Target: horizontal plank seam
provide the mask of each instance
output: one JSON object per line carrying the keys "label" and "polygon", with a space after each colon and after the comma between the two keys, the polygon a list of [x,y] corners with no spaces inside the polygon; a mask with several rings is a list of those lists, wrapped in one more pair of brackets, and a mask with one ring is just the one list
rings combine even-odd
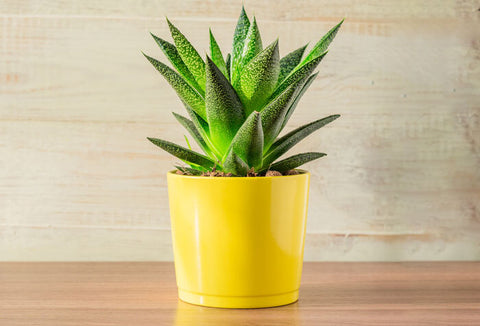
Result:
{"label": "horizontal plank seam", "polygon": [[[94,19],[117,20],[124,20],[165,21],[165,17],[133,16],[96,15],[86,15],[66,14],[62,15],[34,14],[29,15],[27,14],[0,14],[0,18],[22,18],[59,19]],[[274,23],[279,24],[292,22],[293,23],[297,23],[299,22],[308,24],[329,23],[336,22],[344,16],[340,15],[334,18],[326,17],[318,17],[318,19],[311,20],[293,19],[278,20],[268,19],[262,19],[262,23]],[[237,18],[193,17],[176,17],[168,16],[169,20],[174,21],[207,22],[236,22]],[[380,24],[390,23],[405,20],[404,18],[378,19],[359,19],[349,18],[350,23],[354,22],[370,24],[375,21]],[[450,16],[443,18],[434,18],[435,21],[451,20]],[[423,17],[418,19],[424,19]]]}
{"label": "horizontal plank seam", "polygon": [[[9,228],[32,228],[55,229],[107,229],[130,230],[151,230],[170,231],[170,228],[154,227],[125,226],[114,226],[92,225],[45,225],[23,224],[0,224],[0,228],[4,227]],[[307,235],[331,235],[348,237],[357,236],[408,236],[412,235],[416,236],[420,235],[424,235],[429,234],[423,231],[403,232],[377,232],[373,231],[351,232],[353,233],[331,230],[329,231],[315,231],[311,232],[307,231]]]}

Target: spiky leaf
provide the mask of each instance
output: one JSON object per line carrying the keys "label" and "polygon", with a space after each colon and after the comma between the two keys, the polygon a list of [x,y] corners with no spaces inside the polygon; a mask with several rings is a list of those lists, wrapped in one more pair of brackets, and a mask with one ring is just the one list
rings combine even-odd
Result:
{"label": "spiky leaf", "polygon": [[211,169],[215,164],[215,162],[209,158],[203,155],[183,147],[171,142],[155,138],[146,137],[155,145],[159,147],[180,159],[188,162],[196,164],[203,167],[207,169]]}
{"label": "spiky leaf", "polygon": [[270,96],[275,87],[278,78],[279,70],[279,62],[278,39],[266,48],[256,56],[242,69],[242,73],[238,83],[235,87],[244,105],[246,114],[248,115],[255,110],[260,110]]}
{"label": "spiky leaf", "polygon": [[294,169],[308,162],[312,161],[321,157],[326,156],[326,153],[312,152],[306,152],[308,153],[303,153],[291,156],[283,160],[277,162],[270,166],[269,170],[276,170],[274,171],[284,172],[289,170]]}
{"label": "spiky leaf", "polygon": [[288,88],[276,98],[267,105],[265,107],[260,113],[261,117],[262,125],[264,133],[264,149],[267,150],[278,135],[286,114],[296,92],[299,83],[292,85]]}
{"label": "spiky leaf", "polygon": [[[254,16],[253,21],[250,25],[248,32],[245,38],[243,50],[242,52],[241,63],[238,67],[240,70],[254,57],[262,50],[262,41],[256,20]],[[242,74],[241,71],[237,76]]]}
{"label": "spiky leaf", "polygon": [[282,82],[289,73],[296,67],[297,67],[300,62],[303,55],[307,46],[308,45],[305,45],[291,52],[284,57],[280,60],[280,71],[277,84],[278,83]]}
{"label": "spiky leaf", "polygon": [[210,132],[208,123],[203,119],[189,107],[184,103],[186,109],[194,125],[211,151],[217,159],[218,160],[222,159],[222,154],[217,150],[210,138]]}
{"label": "spiky leaf", "polygon": [[310,75],[315,69],[327,53],[326,52],[313,59],[299,68],[291,72],[276,88],[272,95],[272,99],[282,92],[290,85],[297,82],[306,77]]}
{"label": "spiky leaf", "polygon": [[232,151],[234,150],[230,150],[223,164],[223,168],[224,172],[229,173],[229,172],[235,175],[245,176],[247,173],[249,169],[248,165],[237,155]]}
{"label": "spiky leaf", "polygon": [[288,133],[273,143],[264,159],[264,167],[269,165],[277,159],[300,141],[315,131],[331,122],[341,116],[339,115],[332,115],[325,118],[320,119],[310,123],[302,126]]}
{"label": "spiky leaf", "polygon": [[220,71],[210,58],[207,57],[206,76],[206,105],[207,119],[210,129],[210,135],[213,142],[221,153],[226,153],[231,141],[242,124],[244,120],[244,113],[242,104],[231,84]]}
{"label": "spiky leaf", "polygon": [[236,80],[238,72],[242,57],[245,40],[247,34],[250,26],[250,22],[246,13],[243,6],[242,7],[241,13],[238,20],[234,34],[233,41],[232,55],[231,59],[230,72],[230,80]]}
{"label": "spiky leaf", "polygon": [[231,58],[231,54],[229,52],[226,57],[225,63],[228,74],[226,77],[227,77],[227,79],[231,80],[230,75]]}
{"label": "spiky leaf", "polygon": [[153,38],[165,55],[170,62],[180,75],[194,88],[203,96],[205,91],[199,86],[194,77],[191,73],[188,68],[183,61],[174,45],[170,43],[151,33],[150,33]]}
{"label": "spiky leaf", "polygon": [[212,156],[213,155],[207,144],[200,133],[195,126],[195,125],[192,121],[181,115],[174,112],[173,113],[173,114],[179,123],[187,130],[197,143],[208,156]]}
{"label": "spiky leaf", "polygon": [[201,95],[193,88],[177,73],[167,66],[161,62],[145,54],[144,55],[150,62],[164,77],[176,92],[180,99],[188,105],[199,115],[206,120],[206,115],[205,102]]}
{"label": "spiky leaf", "polygon": [[317,76],[318,74],[319,73],[315,73],[308,78],[305,83],[302,87],[300,91],[296,94],[294,99],[289,108],[284,118],[280,131],[283,130],[284,127],[290,118],[303,95],[313,82]]}
{"label": "spiky leaf", "polygon": [[167,19],[171,34],[175,44],[178,52],[183,61],[195,78],[196,81],[203,91],[205,88],[205,63],[196,50],[192,45],[180,31]]}
{"label": "spiky leaf", "polygon": [[259,112],[253,111],[248,117],[236,134],[232,141],[231,146],[233,150],[242,160],[246,162],[248,166],[257,168],[261,166],[262,162],[264,137],[263,133],[261,117]]}
{"label": "spiky leaf", "polygon": [[326,51],[328,47],[335,37],[342,24],[345,20],[343,18],[342,21],[335,26],[322,37],[315,45],[302,62],[302,64],[304,64],[311,60],[312,60],[320,55]]}
{"label": "spiky leaf", "polygon": [[185,167],[179,166],[176,165],[175,167],[180,171],[185,173],[188,174],[197,175],[197,176],[202,174],[202,172],[203,171],[192,168]]}
{"label": "spiky leaf", "polygon": [[228,80],[228,78],[229,78],[226,65],[226,62],[225,62],[219,46],[215,39],[211,30],[210,28],[209,32],[210,36],[210,51],[211,59]]}

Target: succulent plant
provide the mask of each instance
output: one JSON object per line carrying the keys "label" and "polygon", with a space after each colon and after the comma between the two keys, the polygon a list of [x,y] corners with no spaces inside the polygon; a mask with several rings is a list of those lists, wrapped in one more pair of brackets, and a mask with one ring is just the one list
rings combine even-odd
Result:
{"label": "succulent plant", "polygon": [[175,90],[183,103],[190,119],[179,114],[173,113],[178,122],[186,129],[205,154],[193,151],[186,136],[187,148],[168,141],[155,138],[147,138],[154,144],[185,162],[190,167],[178,169],[194,174],[215,170],[239,176],[244,176],[253,171],[262,174],[269,170],[285,172],[327,154],[316,152],[301,153],[279,161],[275,161],[300,141],[318,129],[337,119],[340,115],[332,115],[304,125],[282,136],[278,137],[293,113],[301,97],[313,82],[317,75],[314,71],[327,52],[327,48],[339,30],[343,20],[335,26],[315,44],[305,57],[306,44],[279,59],[278,39],[264,48],[255,17],[250,21],[243,7],[234,33],[232,53],[227,55],[225,59],[210,29],[210,53],[204,61],[192,45],[178,29],[167,19],[174,45],[152,34],[154,39],[172,65],[174,69],[147,55],[145,56]]}

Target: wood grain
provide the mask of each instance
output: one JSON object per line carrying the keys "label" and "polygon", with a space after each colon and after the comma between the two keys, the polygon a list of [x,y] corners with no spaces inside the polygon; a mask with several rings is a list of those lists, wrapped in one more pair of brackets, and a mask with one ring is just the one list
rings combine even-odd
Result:
{"label": "wood grain", "polygon": [[[172,260],[165,172],[177,161],[145,141],[146,136],[160,137],[183,143],[183,131],[170,112],[183,112],[180,102],[167,84],[142,57],[140,50],[163,59],[147,31],[169,38],[163,15],[168,15],[203,54],[208,42],[208,26],[212,28],[223,51],[228,51],[239,8],[239,1],[117,1],[7,0],[0,3],[0,201],[0,260]],[[265,44],[279,36],[281,53],[285,54],[309,41],[314,42],[335,23],[345,16],[346,21],[320,68],[320,75],[303,99],[291,121],[287,131],[311,120],[335,113],[343,117],[299,144],[291,153],[319,150],[328,153],[328,157],[304,167],[313,172],[305,257],[309,260],[479,260],[480,255],[480,12],[476,1],[339,1],[263,1],[245,1],[247,12],[256,14]]]}
{"label": "wood grain", "polygon": [[299,302],[289,305],[271,309],[235,310],[198,307],[177,300],[173,263],[0,263],[0,316],[3,325],[13,326],[34,325],[144,325],[208,326],[221,325],[424,325],[476,325],[480,323],[480,263],[467,262],[431,263],[305,263]]}

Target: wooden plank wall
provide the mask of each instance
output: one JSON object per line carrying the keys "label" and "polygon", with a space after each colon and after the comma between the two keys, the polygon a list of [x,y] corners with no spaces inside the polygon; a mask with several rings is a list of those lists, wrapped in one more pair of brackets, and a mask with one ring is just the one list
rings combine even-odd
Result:
{"label": "wooden plank wall", "polygon": [[[212,28],[224,52],[230,49],[231,39],[241,2],[216,0],[164,1],[117,0],[93,1],[33,0],[29,1],[5,0],[0,2],[0,260],[172,260],[165,173],[176,160],[146,142],[145,136],[159,136],[178,142],[183,142],[183,131],[169,112],[183,112],[174,92],[143,58],[140,51],[163,58],[147,31],[168,38],[165,14],[182,30],[202,53],[208,48],[208,26]],[[313,172],[305,260],[480,260],[480,5],[479,1],[311,0],[281,0],[255,1],[245,0],[246,11],[257,16],[265,45],[280,35],[281,55],[310,41],[314,42],[343,17],[346,21],[321,66],[319,77],[303,100],[290,124],[290,129],[319,117],[339,112],[344,117],[310,137],[291,152],[319,150],[329,153],[328,157],[305,167]]]}

